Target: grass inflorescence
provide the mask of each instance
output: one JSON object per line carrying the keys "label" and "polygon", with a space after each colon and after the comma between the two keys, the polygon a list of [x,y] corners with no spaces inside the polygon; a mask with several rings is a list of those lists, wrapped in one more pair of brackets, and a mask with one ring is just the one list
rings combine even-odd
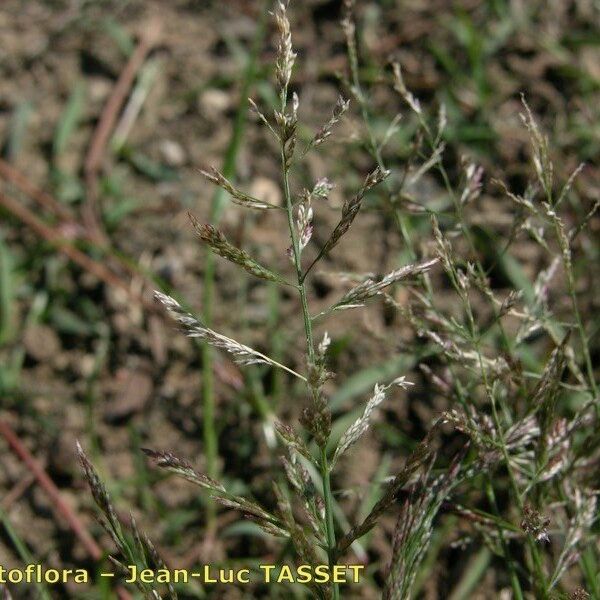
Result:
{"label": "grass inflorescence", "polygon": [[[388,600],[412,598],[423,584],[421,568],[441,545],[485,548],[477,557],[487,562],[493,554],[502,598],[600,597],[597,572],[596,519],[599,401],[590,337],[593,333],[580,307],[575,256],[578,242],[599,205],[588,206],[583,221],[572,223],[563,211],[581,166],[565,181],[558,181],[549,142],[524,98],[522,120],[530,138],[533,180],[524,192],[510,191],[507,183],[494,182],[512,209],[511,235],[492,256],[482,247],[480,227],[473,222],[481,192],[488,183],[483,167],[465,159],[457,172],[448,172],[444,136],[449,120],[443,108],[432,118],[406,83],[400,63],[391,62],[388,79],[415,127],[413,155],[400,174],[390,167],[384,149],[390,134],[379,140],[368,95],[361,82],[353,2],[345,1],[344,29],[350,73],[344,81],[351,101],[340,95],[328,119],[300,150],[299,96],[290,90],[296,57],[286,2],[276,1],[273,14],[277,31],[275,67],[276,105],[269,111],[251,102],[261,122],[275,138],[280,172],[281,206],[246,193],[215,168],[202,173],[206,179],[226,192],[238,208],[275,212],[287,234],[291,276],[265,264],[231,242],[216,226],[189,215],[197,234],[210,251],[237,266],[241,271],[296,295],[304,358],[302,366],[286,364],[214,330],[161,291],[154,296],[188,335],[230,354],[239,365],[265,365],[300,380],[302,409],[298,422],[286,423],[268,414],[283,451],[281,476],[274,478],[271,497],[263,503],[229,491],[226,483],[199,472],[185,460],[162,450],[145,450],[156,465],[197,485],[220,505],[237,510],[267,533],[291,544],[294,560],[307,565],[347,563],[365,537],[391,513],[397,522],[389,535],[390,553],[379,567],[380,593]],[[331,338],[326,331],[317,338],[315,331],[342,310],[359,309],[378,300],[414,333],[415,361],[432,389],[444,397],[447,407],[431,417],[429,427],[393,474],[372,484],[370,505],[359,515],[343,515],[336,469],[371,428],[389,393],[409,393],[412,383],[404,372],[375,383],[356,415],[343,428],[332,406]],[[353,285],[339,299],[320,311],[312,309],[311,279],[360,218],[367,198],[380,201],[381,214],[389,215],[410,262],[398,264],[387,273],[353,277]],[[333,184],[323,177],[307,189],[294,189],[304,158],[336,137],[336,128],[356,102],[372,164],[355,191],[343,200],[334,227],[317,241],[314,233]],[[82,466],[110,534],[124,560],[161,562],[155,549],[132,521],[132,542],[122,529],[107,492],[81,449]],[[500,294],[491,279],[519,236],[528,236],[539,249],[542,265],[529,289],[509,289]],[[419,195],[419,183],[434,175],[447,199],[441,211]],[[353,597],[336,583],[311,586],[312,595],[321,598]],[[559,286],[569,303],[557,317],[551,304]],[[465,577],[458,582],[453,598],[465,597],[474,584]],[[432,544],[438,526],[451,538]],[[157,589],[143,588],[146,598],[160,597]],[[538,352],[535,341],[544,338],[547,352]],[[451,516],[455,532],[440,524]],[[472,578],[482,577],[478,562]]]}

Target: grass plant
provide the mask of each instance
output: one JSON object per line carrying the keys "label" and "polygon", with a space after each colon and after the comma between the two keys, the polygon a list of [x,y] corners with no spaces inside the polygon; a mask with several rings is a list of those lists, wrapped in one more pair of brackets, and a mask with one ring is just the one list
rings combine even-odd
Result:
{"label": "grass plant", "polygon": [[[416,131],[411,160],[401,167],[389,166],[384,150],[399,121],[394,118],[382,140],[373,126],[369,95],[361,79],[353,2],[346,1],[343,24],[349,61],[347,84],[353,103],[341,96],[332,108],[331,117],[303,147],[298,132],[301,100],[292,87],[295,53],[286,3],[277,0],[273,13],[277,34],[275,69],[277,105],[268,110],[250,102],[272,139],[280,164],[281,206],[251,195],[234,184],[236,148],[241,144],[240,121],[223,169],[203,172],[205,179],[220,188],[211,211],[212,223],[201,223],[192,213],[189,220],[209,252],[205,266],[203,319],[197,318],[172,297],[160,291],[154,295],[187,335],[202,342],[204,447],[207,473],[201,473],[185,460],[166,450],[146,450],[146,454],[160,467],[195,484],[222,506],[239,511],[266,533],[286,541],[293,550],[287,557],[304,565],[347,563],[360,542],[395,509],[396,522],[386,568],[380,568],[382,598],[393,600],[415,597],[423,582],[423,565],[431,568],[445,540],[435,534],[442,530],[456,544],[480,546],[448,597],[467,598],[494,559],[505,598],[599,598],[597,566],[597,480],[599,403],[590,330],[580,306],[575,255],[580,251],[577,243],[599,207],[596,200],[577,223],[563,211],[582,166],[565,181],[557,181],[550,144],[523,97],[522,119],[530,140],[532,183],[517,193],[502,181],[494,183],[512,207],[511,235],[498,250],[482,247],[482,231],[474,221],[483,187],[491,183],[477,161],[464,159],[457,170],[446,156],[447,117],[443,108],[432,118],[408,87],[399,61],[391,64],[385,75],[405,106]],[[403,463],[382,482],[373,480],[365,510],[358,519],[344,515],[336,493],[336,468],[370,428],[386,397],[399,389],[409,399],[412,384],[394,361],[382,380],[363,373],[353,382],[363,393],[365,380],[372,391],[350,420],[337,412],[335,396],[329,397],[331,336],[314,332],[341,311],[354,311],[379,300],[415,333],[413,343],[400,351],[420,367],[424,378],[450,405],[434,417],[427,432],[406,453]],[[211,349],[226,351],[241,366],[263,365],[301,383],[303,407],[299,425],[272,418],[282,449],[283,478],[274,477],[271,501],[264,503],[230,491],[217,472]],[[301,365],[285,363],[285,353],[275,358],[213,328],[215,255],[238,266],[242,277],[254,277],[296,296],[305,359]],[[354,276],[348,290],[327,308],[318,312],[312,308],[310,281],[355,223],[369,200],[381,199],[382,214],[390,216],[408,262],[387,273]],[[329,142],[354,102],[358,105],[372,166],[356,189],[343,200],[336,223],[316,248],[313,233],[324,210],[334,183],[323,177],[305,189],[296,187],[304,157]],[[225,207],[225,195],[244,210],[275,212],[289,235],[289,273],[265,264],[234,243],[215,225]],[[163,565],[153,545],[132,520],[131,533],[125,531],[95,470],[80,448],[84,473],[121,557],[114,564]],[[539,247],[544,263],[527,289],[499,290],[494,283],[516,239],[526,236]],[[432,176],[441,183],[447,201],[443,210],[436,210],[417,192],[419,183]],[[334,584],[309,586],[313,597],[339,599],[353,593]],[[176,590],[143,585],[139,588],[146,598],[176,598]],[[569,299],[568,308],[551,306],[561,292]],[[402,287],[407,292],[402,303],[395,292]],[[442,294],[453,299],[451,307],[440,300]],[[441,523],[457,524],[455,533]]]}

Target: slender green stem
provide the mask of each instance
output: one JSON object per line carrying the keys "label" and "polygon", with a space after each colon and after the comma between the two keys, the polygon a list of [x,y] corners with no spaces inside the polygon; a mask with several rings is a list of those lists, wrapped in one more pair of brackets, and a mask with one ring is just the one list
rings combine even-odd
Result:
{"label": "slender green stem", "polygon": [[[567,277],[567,285],[579,334],[581,341],[583,354],[589,379],[590,387],[594,397],[598,396],[598,390],[595,379],[594,370],[585,329],[581,315],[576,295],[575,284],[575,280],[571,263],[565,257],[563,252],[561,252],[562,260]],[[560,234],[556,221],[554,225],[556,231],[556,235],[560,240]],[[597,414],[600,414],[600,406],[596,403],[596,408]]]}
{"label": "slender green stem", "polygon": [[[301,256],[298,237],[294,223],[292,198],[290,193],[288,168],[284,149],[282,146],[281,156],[283,188],[289,232],[292,243],[292,254],[298,282],[297,288],[300,296],[309,364],[313,364],[315,358],[311,316],[309,311],[306,291],[301,262]],[[333,499],[331,490],[329,466],[325,447],[321,448],[320,465],[325,506],[325,521],[327,540],[329,565],[332,566],[336,545],[333,510]],[[339,587],[337,583],[332,583],[333,600],[339,600]],[[285,111],[285,94],[282,94],[282,111]],[[308,382],[309,392],[313,392],[310,382]]]}
{"label": "slender green stem", "polygon": [[298,288],[301,304],[307,345],[308,357],[311,362],[314,360],[314,347],[311,318],[309,312],[306,292],[302,270],[300,256],[300,251],[298,237],[293,219],[293,206],[289,184],[288,168],[286,166],[286,161],[283,148],[281,154],[284,195],[286,206],[286,211],[288,226],[292,243],[292,249],[293,257],[298,283]]}
{"label": "slender green stem", "polygon": [[[0,507],[0,522],[3,526],[8,538],[12,543],[24,565],[33,564],[36,562],[30,553],[27,547],[13,528],[8,516]],[[52,597],[48,589],[43,581],[33,581],[38,593],[38,597],[44,600],[51,600]]]}
{"label": "slender green stem", "polygon": [[[515,567],[514,562],[509,550],[508,544],[504,535],[502,528],[499,525],[497,529],[504,556],[506,560],[512,587],[515,594],[515,600],[523,600],[523,594]],[[496,498],[490,475],[486,473],[486,492],[491,505],[496,514],[501,515],[496,501]]]}
{"label": "slender green stem", "polygon": [[[509,546],[504,535],[503,529],[499,522],[497,525],[497,529],[504,557],[507,562],[511,583],[515,596],[516,600],[523,600],[523,594],[519,580],[516,571],[514,560],[510,553]],[[488,472],[485,476],[485,490],[492,509],[497,517],[501,520],[501,513],[497,504],[494,489],[491,478],[491,476]],[[472,427],[475,427],[471,419],[469,411],[467,410],[468,402],[461,384],[460,383],[456,373],[451,364],[450,369],[459,401],[464,408]]]}
{"label": "slender green stem", "polygon": [[[333,508],[332,495],[330,481],[330,473],[327,456],[326,448],[322,448],[320,461],[321,473],[323,484],[323,493],[325,502],[326,524],[326,531],[328,550],[329,567],[332,568],[335,560],[334,555],[334,551],[336,547],[336,542],[333,515]],[[333,596],[334,600],[339,599],[339,587],[334,583],[333,592]]]}

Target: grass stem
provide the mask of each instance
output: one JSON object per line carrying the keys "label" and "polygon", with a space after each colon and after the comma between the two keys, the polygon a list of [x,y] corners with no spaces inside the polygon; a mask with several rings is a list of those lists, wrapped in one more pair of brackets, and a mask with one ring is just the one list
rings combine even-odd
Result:
{"label": "grass stem", "polygon": [[[320,463],[323,486],[323,493],[325,502],[326,522],[326,531],[328,550],[329,567],[333,569],[334,563],[334,551],[336,547],[336,543],[333,514],[332,492],[331,491],[330,476],[326,448],[322,448],[321,451]],[[339,589],[336,583],[333,586],[333,596],[334,600],[339,599]]]}
{"label": "grass stem", "polygon": [[[282,144],[281,156],[283,188],[289,232],[292,243],[292,256],[298,280],[298,289],[301,303],[307,349],[307,357],[310,366],[314,363],[314,345],[312,329],[312,322],[308,306],[305,282],[302,271],[299,242],[294,222],[293,211],[293,204],[290,191],[288,168],[284,149]],[[326,451],[326,447],[321,448],[320,468],[325,506],[325,520],[329,562],[332,567],[336,545],[334,525],[333,506],[329,469]],[[337,583],[332,583],[333,600],[339,599],[339,587]],[[282,94],[282,111],[285,111],[285,98],[286,94]],[[308,387],[311,392],[311,384],[309,380]]]}

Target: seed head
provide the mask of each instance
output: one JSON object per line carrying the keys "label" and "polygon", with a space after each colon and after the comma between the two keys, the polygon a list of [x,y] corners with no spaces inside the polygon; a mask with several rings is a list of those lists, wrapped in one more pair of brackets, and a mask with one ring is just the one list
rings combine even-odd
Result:
{"label": "seed head", "polygon": [[340,239],[349,229],[357,215],[361,207],[366,192],[374,187],[388,177],[390,172],[378,167],[367,175],[363,184],[357,193],[350,200],[346,200],[343,205],[341,218],[322,250],[320,252],[321,257],[329,252],[338,243]]}
{"label": "seed head", "polygon": [[322,144],[325,140],[331,136],[333,128],[341,119],[344,114],[348,109],[351,101],[345,99],[341,96],[339,96],[334,107],[332,115],[328,121],[319,129],[310,143],[308,147],[316,147]]}
{"label": "seed head", "polygon": [[293,50],[292,43],[290,23],[287,14],[287,2],[278,0],[274,12],[274,16],[279,35],[277,47],[276,70],[276,77],[279,88],[282,92],[286,92],[289,84],[294,63],[297,55]]}
{"label": "seed head", "polygon": [[389,273],[378,280],[372,277],[368,278],[364,281],[350,290],[336,303],[335,307],[343,307],[349,305],[360,305],[366,300],[382,293],[383,290],[391,285],[408,278],[428,271],[433,266],[438,262],[437,258],[418,264],[408,265]]}
{"label": "seed head", "polygon": [[95,502],[106,518],[113,532],[120,532],[121,528],[109,494],[107,490],[92,464],[87,457],[79,441],[77,441],[76,446],[79,461],[86,479],[90,488]]}
{"label": "seed head", "polygon": [[197,319],[189,313],[185,311],[177,301],[171,297],[155,290],[154,296],[182,326],[188,337],[193,337],[198,338],[210,344],[231,354],[237,363],[246,365],[263,363],[278,366],[266,356],[251,348],[223,335],[216,332],[205,326]]}
{"label": "seed head", "polygon": [[220,172],[215,167],[211,167],[208,171],[200,169],[200,173],[209,181],[220,187],[229,193],[233,202],[239,205],[247,208],[264,209],[273,209],[278,207],[270,203],[254,197],[238,189]]}
{"label": "seed head", "polygon": [[169,452],[159,451],[143,448],[142,451],[160,467],[178,475],[195,484],[210,491],[217,492],[224,492],[225,488],[220,483],[204,474],[198,472],[192,467],[190,463],[177,457]]}
{"label": "seed head", "polygon": [[534,538],[538,542],[542,541],[549,542],[549,540],[547,528],[550,523],[550,519],[542,516],[540,513],[529,505],[525,505],[523,512],[523,518],[521,524],[523,531]]}
{"label": "seed head", "polygon": [[256,261],[245,251],[238,248],[229,242],[224,234],[212,225],[208,224],[201,224],[191,213],[187,213],[200,239],[216,254],[239,266],[256,277],[280,283],[286,283],[284,279],[261,265]]}
{"label": "seed head", "polygon": [[376,384],[374,388],[373,394],[367,403],[363,413],[346,431],[342,436],[339,442],[331,462],[331,466],[335,465],[339,457],[349,448],[356,443],[361,436],[367,431],[370,425],[370,420],[373,412],[385,399],[387,390],[394,386],[398,386],[406,389],[413,383],[406,381],[404,376],[395,379],[388,386]]}

